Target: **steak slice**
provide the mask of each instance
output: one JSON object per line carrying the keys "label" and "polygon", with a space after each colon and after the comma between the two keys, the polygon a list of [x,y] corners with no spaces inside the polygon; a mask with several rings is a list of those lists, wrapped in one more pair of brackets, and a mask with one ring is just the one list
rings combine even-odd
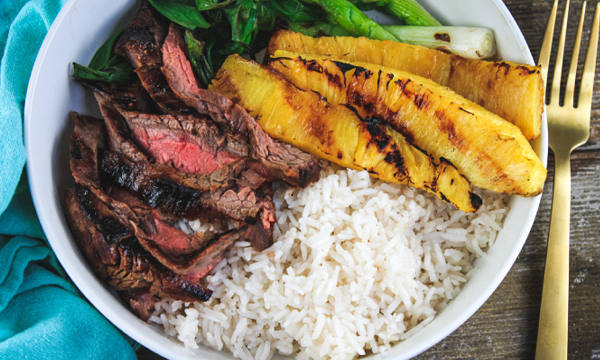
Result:
{"label": "steak slice", "polygon": [[257,223],[248,225],[246,232],[244,235],[244,239],[248,241],[252,244],[253,248],[258,251],[262,251],[268,248],[273,245],[273,228],[266,229],[262,224],[257,222]]}
{"label": "steak slice", "polygon": [[101,188],[100,184],[106,184],[107,179],[111,184],[116,184],[137,196],[143,203],[152,208],[159,209],[176,216],[191,219],[199,218],[203,210],[216,212],[240,221],[254,221],[260,217],[265,228],[269,229],[274,219],[274,206],[269,197],[258,197],[252,188],[236,187],[235,180],[246,165],[241,162],[232,163],[210,174],[198,175],[180,172],[170,167],[158,164],[152,165],[144,161],[135,162],[116,152],[102,152],[106,138],[102,121],[87,117],[80,117],[75,113],[71,113],[75,118],[75,128],[71,135],[71,169],[76,182],[87,187]]}
{"label": "steak slice", "polygon": [[74,189],[68,189],[65,194],[66,217],[74,237],[97,276],[118,290],[128,291],[138,289],[146,289],[155,296],[163,297],[168,296],[187,302],[198,301],[207,301],[213,292],[194,283],[186,281],[157,263],[152,257],[139,243],[133,234],[129,233],[122,236],[116,242],[114,238],[107,238],[103,232],[106,228],[98,225],[99,222],[110,223],[121,223],[118,219],[107,217],[110,210],[106,208],[100,209],[94,207],[91,201],[79,201]]}
{"label": "steak slice", "polygon": [[[134,235],[141,246],[150,256],[163,266],[180,276],[187,281],[196,282],[205,276],[223,257],[229,248],[247,232],[246,226],[209,237],[199,234],[187,234],[180,230],[173,227],[166,222],[154,211],[138,203],[134,203],[131,208],[126,204],[116,200],[97,190],[76,185],[75,193],[79,202],[89,218],[96,224],[109,243],[117,243],[125,237]],[[115,241],[113,228],[119,229],[119,238]]]}
{"label": "steak slice", "polygon": [[169,165],[181,171],[196,174],[206,174],[214,172],[223,166],[247,158],[249,151],[248,146],[224,135],[212,121],[190,115],[156,115],[118,109],[130,128],[139,145],[160,164]]}
{"label": "steak slice", "polygon": [[[190,174],[179,172],[170,167],[161,165],[151,165],[146,162],[133,162],[127,159],[122,155],[112,152],[108,152],[103,155],[100,162],[103,179],[119,186],[134,194],[147,205],[153,208],[158,208],[173,215],[190,219],[198,218],[202,210],[218,212],[237,220],[255,219],[263,209],[273,213],[272,205],[265,199],[258,199],[251,188],[234,189],[229,187],[241,167],[239,163],[235,163],[211,174],[201,175]],[[233,199],[244,200],[233,203]]]}
{"label": "steak slice", "polygon": [[[174,266],[168,263],[163,264],[178,273],[185,274],[185,278],[189,280],[195,277],[200,278],[204,276],[217,264],[222,260],[225,252],[231,246],[238,235],[245,240],[250,242],[259,252],[271,246],[273,242],[272,229],[265,229],[260,221],[253,224],[239,223],[236,229],[241,229],[235,236],[223,237],[219,240],[220,234],[185,234],[181,231],[172,227],[156,210],[150,210],[134,196],[123,190],[116,188],[111,188],[107,195],[115,201],[125,203],[138,217],[139,229],[137,233],[139,239],[145,238],[149,233],[150,241],[155,242],[162,252],[175,256],[188,255],[198,250],[202,250],[203,257],[201,262],[196,262],[191,272],[184,267]],[[212,222],[216,230],[221,232],[227,225],[225,221],[217,222]],[[113,208],[118,208],[113,201]],[[139,241],[144,245],[144,241]]]}
{"label": "steak slice", "polygon": [[157,109],[154,108],[155,104],[150,97],[139,81],[137,81],[132,84],[127,86],[120,86],[116,84],[111,84],[110,91],[105,93],[109,94],[115,106],[131,111],[148,112],[153,112]]}
{"label": "steak slice", "polygon": [[124,301],[128,303],[135,314],[144,321],[148,321],[151,315],[153,308],[156,303],[160,302],[161,299],[156,297],[152,295],[149,288],[139,288],[141,289],[125,290],[119,291],[120,296],[122,297]]}
{"label": "steak slice", "polygon": [[[259,172],[257,172],[254,168],[250,167],[248,169],[243,171],[238,179],[236,179],[236,183],[241,187],[247,187],[251,188],[255,190],[261,187],[261,185],[267,181],[272,181],[272,179],[267,179]],[[252,162],[248,164],[252,167]]]}
{"label": "steak slice", "polygon": [[147,214],[150,213],[151,222],[141,220],[138,227],[134,222],[135,233],[144,248],[149,249],[150,253],[165,266],[192,282],[197,281],[202,278],[217,264],[223,259],[226,251],[238,240],[249,235],[254,235],[248,232],[246,225],[242,224],[236,229],[211,236],[204,234],[186,234],[182,231],[170,226],[156,210],[150,210],[135,197],[122,190],[111,189],[110,196],[116,200],[126,203],[140,219],[148,218]]}
{"label": "steak slice", "polygon": [[[242,144],[222,135],[219,129],[212,122],[189,115],[180,115],[176,116],[147,114],[125,110],[113,102],[107,93],[97,90],[95,96],[103,116],[108,133],[109,144],[112,151],[123,154],[126,158],[132,161],[151,161],[150,157],[137,146],[141,145],[159,164],[167,165],[187,173],[204,175],[220,170],[216,177],[220,174],[231,174],[236,177],[243,164],[231,164],[247,157],[248,149],[247,144]],[[224,169],[223,165],[231,165]]]}
{"label": "steak slice", "polygon": [[[95,195],[115,212],[128,226],[132,226],[142,245],[158,259],[186,255],[196,252],[206,246],[211,240],[212,236],[204,233],[187,234],[171,225],[171,220],[155,209],[151,209],[134,196],[123,190],[118,188],[111,188],[106,194],[95,191]],[[171,265],[167,262],[160,261],[166,266],[172,270],[178,270],[177,265]],[[155,243],[151,246],[146,244],[146,240]],[[160,253],[155,254],[154,248]],[[214,224],[218,227],[219,224]]]}
{"label": "steak slice", "polygon": [[128,25],[115,46],[115,52],[127,58],[134,67],[137,74],[147,92],[156,102],[164,113],[190,113],[191,109],[184,104],[173,92],[168,85],[161,71],[162,62],[161,47],[167,32],[167,21],[151,7],[147,2],[143,1],[140,9]]}
{"label": "steak slice", "polygon": [[94,94],[100,108],[108,134],[109,146],[111,151],[120,153],[130,160],[135,161],[148,161],[150,160],[146,154],[141,151],[133,140],[131,133],[124,120],[113,105],[107,94],[95,91]]}
{"label": "steak slice", "polygon": [[245,110],[222,95],[211,91],[198,88],[191,65],[186,56],[184,41],[176,25],[172,23],[162,48],[163,64],[162,70],[172,90],[189,106],[195,109],[200,113],[208,115],[223,128],[237,135],[238,141],[250,143],[252,157],[260,161],[265,168],[276,177],[296,186],[305,187],[309,184],[318,180],[320,173],[320,166],[317,158],[290,145],[282,143],[269,137],[260,126]]}
{"label": "steak slice", "polygon": [[88,186],[96,186],[100,184],[99,169],[99,155],[102,149],[104,149],[106,141],[106,132],[102,120],[96,119],[92,117],[80,115],[77,112],[71,111],[68,116],[74,121],[74,129],[70,136],[70,156],[71,160],[70,165],[73,176],[76,182]]}

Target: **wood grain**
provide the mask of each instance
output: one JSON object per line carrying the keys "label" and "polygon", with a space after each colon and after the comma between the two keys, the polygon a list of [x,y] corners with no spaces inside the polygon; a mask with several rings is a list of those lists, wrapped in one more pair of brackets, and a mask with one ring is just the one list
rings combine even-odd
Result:
{"label": "wood grain", "polygon": [[[552,180],[553,160],[549,158],[549,176],[538,214],[529,237],[515,264],[497,290],[475,315],[442,342],[420,355],[416,359],[532,359],[535,351],[546,247],[551,212]],[[600,73],[595,78],[595,93],[593,103],[590,141],[572,156],[572,198],[570,270],[569,359],[587,359],[600,358],[600,302],[597,298],[600,293],[600,224],[600,123]],[[506,4],[523,32],[535,59],[538,57],[553,0],[505,0]],[[582,1],[574,0],[571,4],[563,80],[565,79],[569,63]],[[596,2],[588,2],[586,21],[580,58],[585,55],[593,13]],[[142,347],[138,352],[139,359],[154,360],[163,358]],[[554,50],[558,46],[558,31],[555,35]],[[563,18],[561,5],[558,17]]]}

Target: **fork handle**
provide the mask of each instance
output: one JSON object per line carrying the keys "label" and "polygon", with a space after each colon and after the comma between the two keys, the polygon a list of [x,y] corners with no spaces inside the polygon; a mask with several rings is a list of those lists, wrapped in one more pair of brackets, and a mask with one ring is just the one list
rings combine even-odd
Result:
{"label": "fork handle", "polygon": [[568,327],[568,311],[569,259],[570,214],[571,198],[571,184],[570,151],[561,152],[555,151],[555,166],[553,200],[550,230],[548,241],[539,324],[535,360],[554,359],[567,359]]}

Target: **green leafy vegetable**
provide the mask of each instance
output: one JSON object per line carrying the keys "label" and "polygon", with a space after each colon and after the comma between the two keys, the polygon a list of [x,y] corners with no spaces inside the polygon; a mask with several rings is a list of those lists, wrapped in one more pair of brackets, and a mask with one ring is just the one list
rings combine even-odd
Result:
{"label": "green leafy vegetable", "polygon": [[275,28],[278,21],[277,16],[278,18],[279,12],[271,5],[272,1],[258,1],[257,3],[258,17],[257,26],[260,30],[269,31],[273,31]]}
{"label": "green leafy vegetable", "polygon": [[223,9],[225,15],[231,26],[231,39],[235,44],[232,50],[236,53],[240,53],[249,48],[258,31],[258,9],[254,0],[237,0],[231,6]]}
{"label": "green leafy vegetable", "polygon": [[133,68],[126,59],[116,54],[113,51],[116,40],[119,38],[122,32],[120,32],[107,40],[95,53],[87,67],[74,62],[73,65],[73,75],[75,79],[83,81],[101,81],[111,83],[129,83],[134,77]]}
{"label": "green leafy vegetable", "polygon": [[394,36],[385,30],[377,23],[365,15],[364,13],[351,3],[345,0],[301,0],[305,3],[320,6],[334,21],[354,35],[366,37],[379,40],[397,40]]}
{"label": "green leafy vegetable", "polygon": [[110,83],[118,83],[123,84],[131,82],[135,74],[130,64],[123,60],[123,62],[106,68],[102,70],[97,70],[83,66],[77,63],[73,62],[73,75],[77,80],[100,81]]}
{"label": "green leafy vegetable", "polygon": [[209,28],[211,24],[206,21],[195,5],[190,5],[190,3],[186,1],[168,0],[149,0],[150,4],[158,11],[170,20],[180,25],[193,30],[199,28],[204,29]]}
{"label": "green leafy vegetable", "polygon": [[[207,86],[215,74],[211,62],[208,57],[204,54],[205,46],[202,42],[194,38],[191,32],[188,29],[185,34],[185,39],[188,49],[191,64],[196,74],[200,79],[203,85]],[[208,48],[206,53],[210,54],[210,48]]]}
{"label": "green leafy vegetable", "polygon": [[101,69],[107,64],[108,64],[111,58],[115,56],[113,53],[113,49],[117,40],[121,35],[124,32],[122,31],[110,38],[102,45],[98,49],[90,61],[88,67],[95,69]]}
{"label": "green leafy vegetable", "polygon": [[308,6],[297,0],[279,0],[275,1],[270,1],[264,2],[276,10],[281,18],[289,22],[312,22],[326,19],[326,13],[317,8]]}
{"label": "green leafy vegetable", "polygon": [[233,0],[227,0],[220,2],[217,0],[196,0],[195,3],[196,7],[200,12],[205,11],[219,9],[223,8],[229,5],[235,1]]}
{"label": "green leafy vegetable", "polygon": [[347,30],[340,26],[336,24],[327,23],[323,22],[309,23],[298,23],[290,22],[289,25],[289,30],[301,33],[305,35],[313,37],[328,36],[352,36],[353,34]]}
{"label": "green leafy vegetable", "polygon": [[290,28],[290,23],[311,23],[326,20],[327,14],[320,9],[308,6],[298,0],[274,0],[270,1],[256,1],[258,12],[258,29],[271,32],[277,28]]}

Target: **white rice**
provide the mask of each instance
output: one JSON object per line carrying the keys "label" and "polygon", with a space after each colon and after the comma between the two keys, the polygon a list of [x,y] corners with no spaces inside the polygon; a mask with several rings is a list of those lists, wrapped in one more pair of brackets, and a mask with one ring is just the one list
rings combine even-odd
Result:
{"label": "white rice", "polygon": [[[203,344],[218,350],[228,349],[236,357],[244,359],[270,359],[276,352],[302,359],[352,359],[359,355],[383,352],[395,343],[407,338],[424,326],[459,293],[462,285],[467,281],[475,259],[481,256],[493,245],[505,215],[507,198],[494,193],[478,191],[484,203],[476,214],[466,214],[428,194],[375,180],[365,172],[329,168],[323,172],[321,180],[306,189],[276,188],[274,199],[277,208],[276,241],[272,247],[260,253],[254,252],[248,242],[238,243],[208,277],[209,288],[214,292],[210,302],[187,304],[167,299],[157,305],[151,321],[163,327],[166,334],[193,349]],[[200,229],[200,223],[190,222],[189,229]]]}

